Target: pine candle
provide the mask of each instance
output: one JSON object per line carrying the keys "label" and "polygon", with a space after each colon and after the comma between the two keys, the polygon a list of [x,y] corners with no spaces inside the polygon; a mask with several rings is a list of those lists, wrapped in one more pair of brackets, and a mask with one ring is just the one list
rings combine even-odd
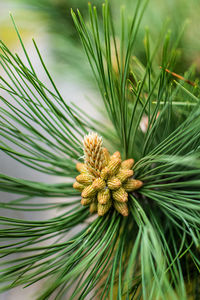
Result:
{"label": "pine candle", "polygon": [[134,162],[133,158],[122,161],[120,152],[116,152],[111,156],[106,148],[102,148],[102,138],[96,133],[90,133],[85,136],[83,141],[84,151],[84,163],[77,163],[76,167],[80,174],[76,177],[76,181],[73,186],[77,190],[81,191],[82,200],[81,201],[82,205],[90,205],[90,213],[98,212],[99,217],[105,215],[112,206],[123,216],[128,216],[128,193],[137,190],[143,185],[142,181],[133,178],[134,173],[132,169]]}

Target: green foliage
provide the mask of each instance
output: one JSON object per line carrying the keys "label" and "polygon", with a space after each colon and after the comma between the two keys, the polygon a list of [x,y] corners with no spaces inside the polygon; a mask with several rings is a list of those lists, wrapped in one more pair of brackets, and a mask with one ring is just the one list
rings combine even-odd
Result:
{"label": "green foliage", "polygon": [[[28,286],[44,278],[46,283],[37,299],[48,299],[52,295],[57,299],[89,299],[174,299],[187,299],[187,284],[199,277],[199,236],[200,216],[199,207],[200,195],[200,125],[199,88],[197,82],[194,87],[183,81],[178,83],[165,69],[173,70],[177,54],[177,48],[180,36],[171,44],[169,32],[164,28],[152,50],[148,29],[145,36],[146,65],[142,64],[134,55],[134,47],[137,42],[137,33],[148,1],[139,1],[131,22],[126,21],[122,7],[120,32],[116,33],[108,4],[103,4],[101,25],[96,8],[89,5],[89,14],[90,22],[86,24],[80,12],[71,13],[105,105],[107,116],[113,124],[112,128],[102,128],[99,123],[83,113],[79,108],[66,104],[49,73],[34,41],[34,46],[52,88],[48,88],[40,79],[30,60],[20,37],[19,38],[26,57],[26,63],[17,55],[12,54],[5,44],[1,42],[1,63],[6,75],[1,77],[1,88],[4,92],[1,97],[5,107],[1,107],[1,149],[10,156],[33,169],[52,175],[64,176],[69,181],[58,184],[49,184],[14,178],[6,175],[0,174],[0,189],[20,195],[18,199],[1,203],[1,208],[36,212],[36,220],[28,221],[5,217],[0,217],[2,245],[0,249],[1,258],[3,258],[0,279],[2,291],[21,285]],[[144,187],[129,196],[130,217],[124,218],[113,210],[104,217],[89,218],[88,208],[83,208],[80,203],[80,195],[72,187],[73,179],[76,175],[75,164],[82,154],[81,141],[87,130],[95,130],[123,153],[124,158],[133,157],[137,159],[134,169],[137,179],[144,181]],[[57,217],[45,220],[37,220],[37,211],[56,208],[62,210]],[[192,68],[185,74],[185,78],[195,79],[195,74]],[[145,117],[148,122],[144,130],[141,126]],[[63,197],[62,202],[54,201],[54,197]],[[37,197],[44,197],[44,202],[37,202]],[[154,60],[157,56],[161,58],[159,64]],[[193,293],[194,297],[198,290],[194,288]],[[77,228],[77,234],[71,231]],[[12,254],[24,254],[18,257]]]}

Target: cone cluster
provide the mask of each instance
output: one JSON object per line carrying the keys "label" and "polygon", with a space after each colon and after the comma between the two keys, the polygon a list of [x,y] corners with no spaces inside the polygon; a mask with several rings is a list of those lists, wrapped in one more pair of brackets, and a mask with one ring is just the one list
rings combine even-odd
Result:
{"label": "cone cluster", "polygon": [[89,205],[91,213],[98,212],[99,217],[105,215],[109,210],[113,206],[118,212],[124,216],[128,216],[128,193],[138,189],[143,185],[142,181],[133,179],[133,172],[132,168],[134,163],[134,159],[130,159],[122,161],[120,153],[117,151],[111,156],[106,148],[102,148],[102,140],[95,134],[93,133],[86,136],[83,141],[85,157],[85,163],[77,163],[76,167],[80,174],[76,177],[76,181],[73,186],[73,187],[81,192],[82,199],[81,201],[82,205]]}

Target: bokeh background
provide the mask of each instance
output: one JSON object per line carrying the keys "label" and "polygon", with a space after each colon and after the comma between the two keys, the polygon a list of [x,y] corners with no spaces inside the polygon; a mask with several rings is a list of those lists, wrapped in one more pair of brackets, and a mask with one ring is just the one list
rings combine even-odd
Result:
{"label": "bokeh background", "polygon": [[[22,54],[18,39],[9,15],[11,11],[35,67],[40,73],[42,79],[42,68],[35,54],[31,39],[33,36],[38,45],[47,66],[66,102],[73,102],[94,117],[103,121],[101,114],[101,100],[94,81],[90,71],[88,63],[72,21],[70,13],[70,8],[74,9],[79,8],[83,15],[87,18],[87,1],[83,0],[18,0],[6,1],[0,0],[0,38],[6,43],[10,50]],[[139,32],[134,55],[138,56],[145,63],[145,53],[143,45],[145,28],[149,27],[152,48],[163,27],[166,22],[172,36],[172,45],[174,43],[183,27],[185,21],[187,24],[179,44],[180,54],[178,58],[175,71],[182,76],[192,64],[196,71],[197,78],[200,72],[200,0],[167,0],[163,1],[157,0],[150,0]],[[19,177],[44,181],[59,181],[59,178],[55,178],[38,173],[20,165],[16,162],[8,157],[4,154],[0,153],[0,172]],[[21,288],[14,289],[10,291],[0,295],[0,300],[8,300],[19,299],[23,300],[35,299],[38,288],[42,288],[43,282],[25,289]],[[135,0],[109,0],[110,3],[116,27],[120,27],[119,20],[119,6],[123,5],[128,7],[127,14],[127,20],[134,12]],[[19,212],[15,213],[8,211],[8,215],[12,217],[23,218],[31,218],[32,216]],[[2,192],[0,196],[2,200],[7,201],[14,196]],[[41,214],[36,217],[41,218],[48,218],[55,214],[55,212]],[[100,9],[102,1],[91,1]]]}

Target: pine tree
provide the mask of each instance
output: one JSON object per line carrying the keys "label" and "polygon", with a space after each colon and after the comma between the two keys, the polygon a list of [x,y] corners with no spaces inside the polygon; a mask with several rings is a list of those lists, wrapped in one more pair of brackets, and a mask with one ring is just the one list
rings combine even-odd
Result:
{"label": "pine tree", "polygon": [[[0,96],[4,106],[0,107],[1,115],[1,150],[22,164],[43,173],[63,177],[63,183],[51,184],[12,177],[4,174],[0,175],[0,190],[16,194],[16,199],[9,202],[0,201],[1,209],[10,210],[31,211],[36,220],[26,220],[1,216],[1,231],[2,244],[0,252],[2,258],[0,279],[2,292],[20,285],[27,287],[44,278],[46,282],[37,299],[49,299],[52,294],[55,299],[189,299],[190,292],[194,300],[199,298],[199,233],[200,217],[199,213],[200,169],[200,127],[199,86],[192,68],[182,77],[174,72],[179,37],[170,44],[170,33],[164,30],[158,38],[154,49],[151,49],[148,29],[145,35],[146,64],[142,64],[134,55],[134,47],[137,42],[137,33],[148,1],[139,1],[130,24],[126,19],[122,7],[120,33],[115,28],[108,3],[103,4],[101,21],[96,8],[89,5],[90,23],[85,23],[80,11],[72,12],[72,17],[102,97],[105,109],[103,114],[111,123],[102,124],[76,106],[68,105],[58,90],[33,39],[33,44],[47,77],[51,84],[51,89],[40,78],[33,66],[18,31],[15,27],[26,58],[26,62],[17,55],[12,53],[2,41],[0,57],[5,74],[1,76],[0,88],[4,93]],[[37,211],[59,208],[59,214],[51,219],[37,221]],[[54,197],[59,197],[61,201],[54,201]],[[41,196],[42,202],[36,201]],[[157,57],[161,57],[159,64]],[[104,149],[102,143],[107,144]]]}

